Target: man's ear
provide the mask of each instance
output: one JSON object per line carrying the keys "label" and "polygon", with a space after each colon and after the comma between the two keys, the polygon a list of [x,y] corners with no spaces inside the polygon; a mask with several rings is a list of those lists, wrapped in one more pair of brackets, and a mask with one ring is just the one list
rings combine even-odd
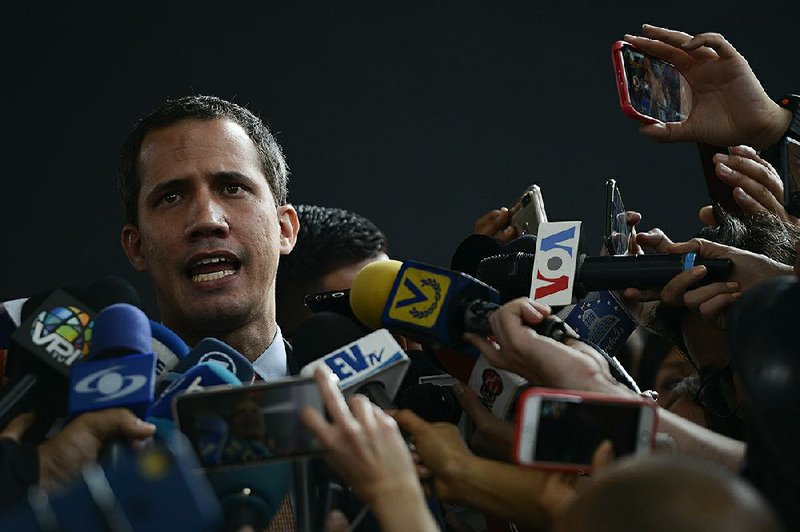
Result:
{"label": "man's ear", "polygon": [[294,247],[299,229],[299,219],[296,211],[291,204],[286,204],[277,207],[277,215],[281,230],[280,239],[280,253],[284,255],[290,253]]}
{"label": "man's ear", "polygon": [[141,272],[146,271],[146,260],[143,254],[139,230],[135,225],[128,223],[123,226],[121,233],[121,244],[126,255],[130,263],[136,271]]}

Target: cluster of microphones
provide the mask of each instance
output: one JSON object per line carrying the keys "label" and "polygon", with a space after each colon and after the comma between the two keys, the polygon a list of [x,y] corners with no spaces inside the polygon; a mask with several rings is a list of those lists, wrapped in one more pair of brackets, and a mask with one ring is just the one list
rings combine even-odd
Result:
{"label": "cluster of microphones", "polygon": [[[148,318],[138,307],[138,296],[126,282],[113,278],[103,279],[86,288],[64,287],[4,305],[1,331],[6,354],[3,391],[0,397],[0,426],[6,426],[19,412],[36,411],[36,423],[26,437],[40,442],[55,424],[93,410],[123,407],[158,427],[154,445],[135,453],[122,442],[108,442],[98,463],[88,468],[75,484],[53,493],[32,489],[26,501],[0,514],[0,528],[11,530],[199,530],[234,529],[247,525],[263,529],[289,495],[298,529],[320,530],[327,510],[347,498],[347,490],[319,460],[322,450],[309,443],[288,417],[297,415],[307,394],[292,391],[294,385],[306,387],[316,367],[328,365],[345,396],[362,393],[382,409],[410,408],[426,420],[468,424],[450,389],[454,382],[466,382],[497,417],[512,419],[516,398],[529,384],[522,378],[491,366],[463,336],[467,332],[490,336],[489,316],[502,304],[517,297],[531,297],[561,311],[534,327],[538,333],[559,340],[574,330],[605,354],[613,376],[637,392],[636,384],[612,355],[636,327],[612,291],[628,287],[649,288],[663,286],[676,274],[702,263],[709,268],[705,283],[728,276],[730,261],[708,261],[690,255],[586,256],[579,253],[580,222],[542,222],[536,235],[526,235],[504,245],[480,234],[469,237],[457,248],[450,270],[414,261],[379,261],[366,266],[342,295],[350,300],[345,312],[335,309],[314,314],[296,331],[291,354],[300,374],[279,383],[279,404],[259,404],[259,389],[274,383],[253,384],[255,375],[248,359],[218,339],[206,338],[192,348],[166,327]],[[267,422],[259,436],[237,435],[237,427],[223,407],[245,417],[247,402],[252,400]],[[401,336],[420,345],[421,349],[405,351],[396,339]],[[185,410],[186,421],[175,417]],[[271,435],[272,424],[282,430]]]}

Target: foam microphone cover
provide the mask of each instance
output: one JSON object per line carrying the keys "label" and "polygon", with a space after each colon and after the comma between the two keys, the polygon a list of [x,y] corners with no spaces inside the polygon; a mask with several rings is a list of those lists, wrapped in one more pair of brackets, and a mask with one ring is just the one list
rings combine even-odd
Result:
{"label": "foam microphone cover", "polygon": [[350,293],[350,303],[354,313],[362,323],[375,330],[382,328],[381,317],[383,313],[396,278],[399,271],[402,266],[402,262],[394,260],[386,260],[373,262],[365,266],[358,274],[353,281]]}
{"label": "foam microphone cover", "polygon": [[501,253],[503,249],[502,244],[493,238],[482,234],[472,234],[461,242],[454,253],[451,262],[450,269],[474,276],[479,264],[484,258]]}
{"label": "foam microphone cover", "polygon": [[147,353],[151,352],[152,335],[151,334],[150,321],[140,309],[128,303],[116,303],[106,307],[96,316],[92,339],[89,352],[89,359],[110,358],[136,353]]}
{"label": "foam microphone cover", "polygon": [[534,253],[515,252],[499,254],[482,260],[475,274],[476,278],[495,288],[501,295],[501,301],[505,303],[516,298],[528,296],[530,292],[534,261]]}
{"label": "foam microphone cover", "polygon": [[403,393],[398,402],[399,408],[411,410],[421,418],[431,423],[438,422],[458,423],[463,413],[463,409],[454,394],[451,387],[440,386],[430,383],[412,385]]}
{"label": "foam microphone cover", "polygon": [[292,356],[296,361],[298,367],[304,367],[308,364],[317,360],[325,355],[362,337],[369,333],[362,325],[343,315],[335,312],[320,312],[309,317],[299,326],[292,342]]}
{"label": "foam microphone cover", "polygon": [[135,288],[125,280],[121,278],[113,276],[108,276],[97,280],[83,290],[84,302],[99,312],[108,306],[117,303],[126,303],[141,308],[141,300],[139,295]]}
{"label": "foam microphone cover", "polygon": [[535,235],[525,234],[506,243],[503,249],[503,253],[507,254],[516,253],[525,253],[536,254],[536,246],[537,240]]}

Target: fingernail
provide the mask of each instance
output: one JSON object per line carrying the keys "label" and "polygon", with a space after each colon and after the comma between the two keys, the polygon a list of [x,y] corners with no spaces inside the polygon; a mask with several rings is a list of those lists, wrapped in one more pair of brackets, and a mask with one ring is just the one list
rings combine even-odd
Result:
{"label": "fingernail", "polygon": [[692,274],[695,276],[699,276],[705,274],[707,268],[703,265],[699,265],[692,268]]}
{"label": "fingernail", "polygon": [[718,166],[719,172],[724,175],[729,175],[733,172],[732,171],[729,167],[722,163],[719,163]]}
{"label": "fingernail", "polygon": [[726,155],[717,153],[712,158],[715,163],[721,163],[726,162],[728,158],[727,157]]}
{"label": "fingernail", "polygon": [[459,382],[460,383],[455,383],[452,387],[453,391],[457,398],[464,394],[465,390],[463,384]]}
{"label": "fingernail", "polygon": [[739,287],[739,283],[737,282],[730,282],[726,283],[728,288],[735,289],[736,289]]}
{"label": "fingernail", "polygon": [[741,297],[742,293],[740,292],[736,292],[731,294],[732,299],[738,299]]}
{"label": "fingernail", "polygon": [[349,525],[349,522],[344,514],[339,510],[332,510],[327,519],[327,524],[329,529],[336,529],[350,526]]}

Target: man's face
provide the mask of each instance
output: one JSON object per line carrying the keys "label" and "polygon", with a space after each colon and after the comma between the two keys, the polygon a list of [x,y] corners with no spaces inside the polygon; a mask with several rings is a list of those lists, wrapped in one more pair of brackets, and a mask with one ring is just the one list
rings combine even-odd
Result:
{"label": "man's face", "polygon": [[138,163],[141,185],[138,201],[138,227],[128,224],[122,229],[122,244],[131,263],[139,271],[147,271],[154,282],[162,321],[180,331],[226,332],[258,319],[274,320],[274,282],[279,254],[289,253],[294,245],[298,226],[296,213],[290,205],[277,206],[261,166],[257,149],[242,127],[226,118],[207,121],[185,120],[146,135],[142,143]]}

